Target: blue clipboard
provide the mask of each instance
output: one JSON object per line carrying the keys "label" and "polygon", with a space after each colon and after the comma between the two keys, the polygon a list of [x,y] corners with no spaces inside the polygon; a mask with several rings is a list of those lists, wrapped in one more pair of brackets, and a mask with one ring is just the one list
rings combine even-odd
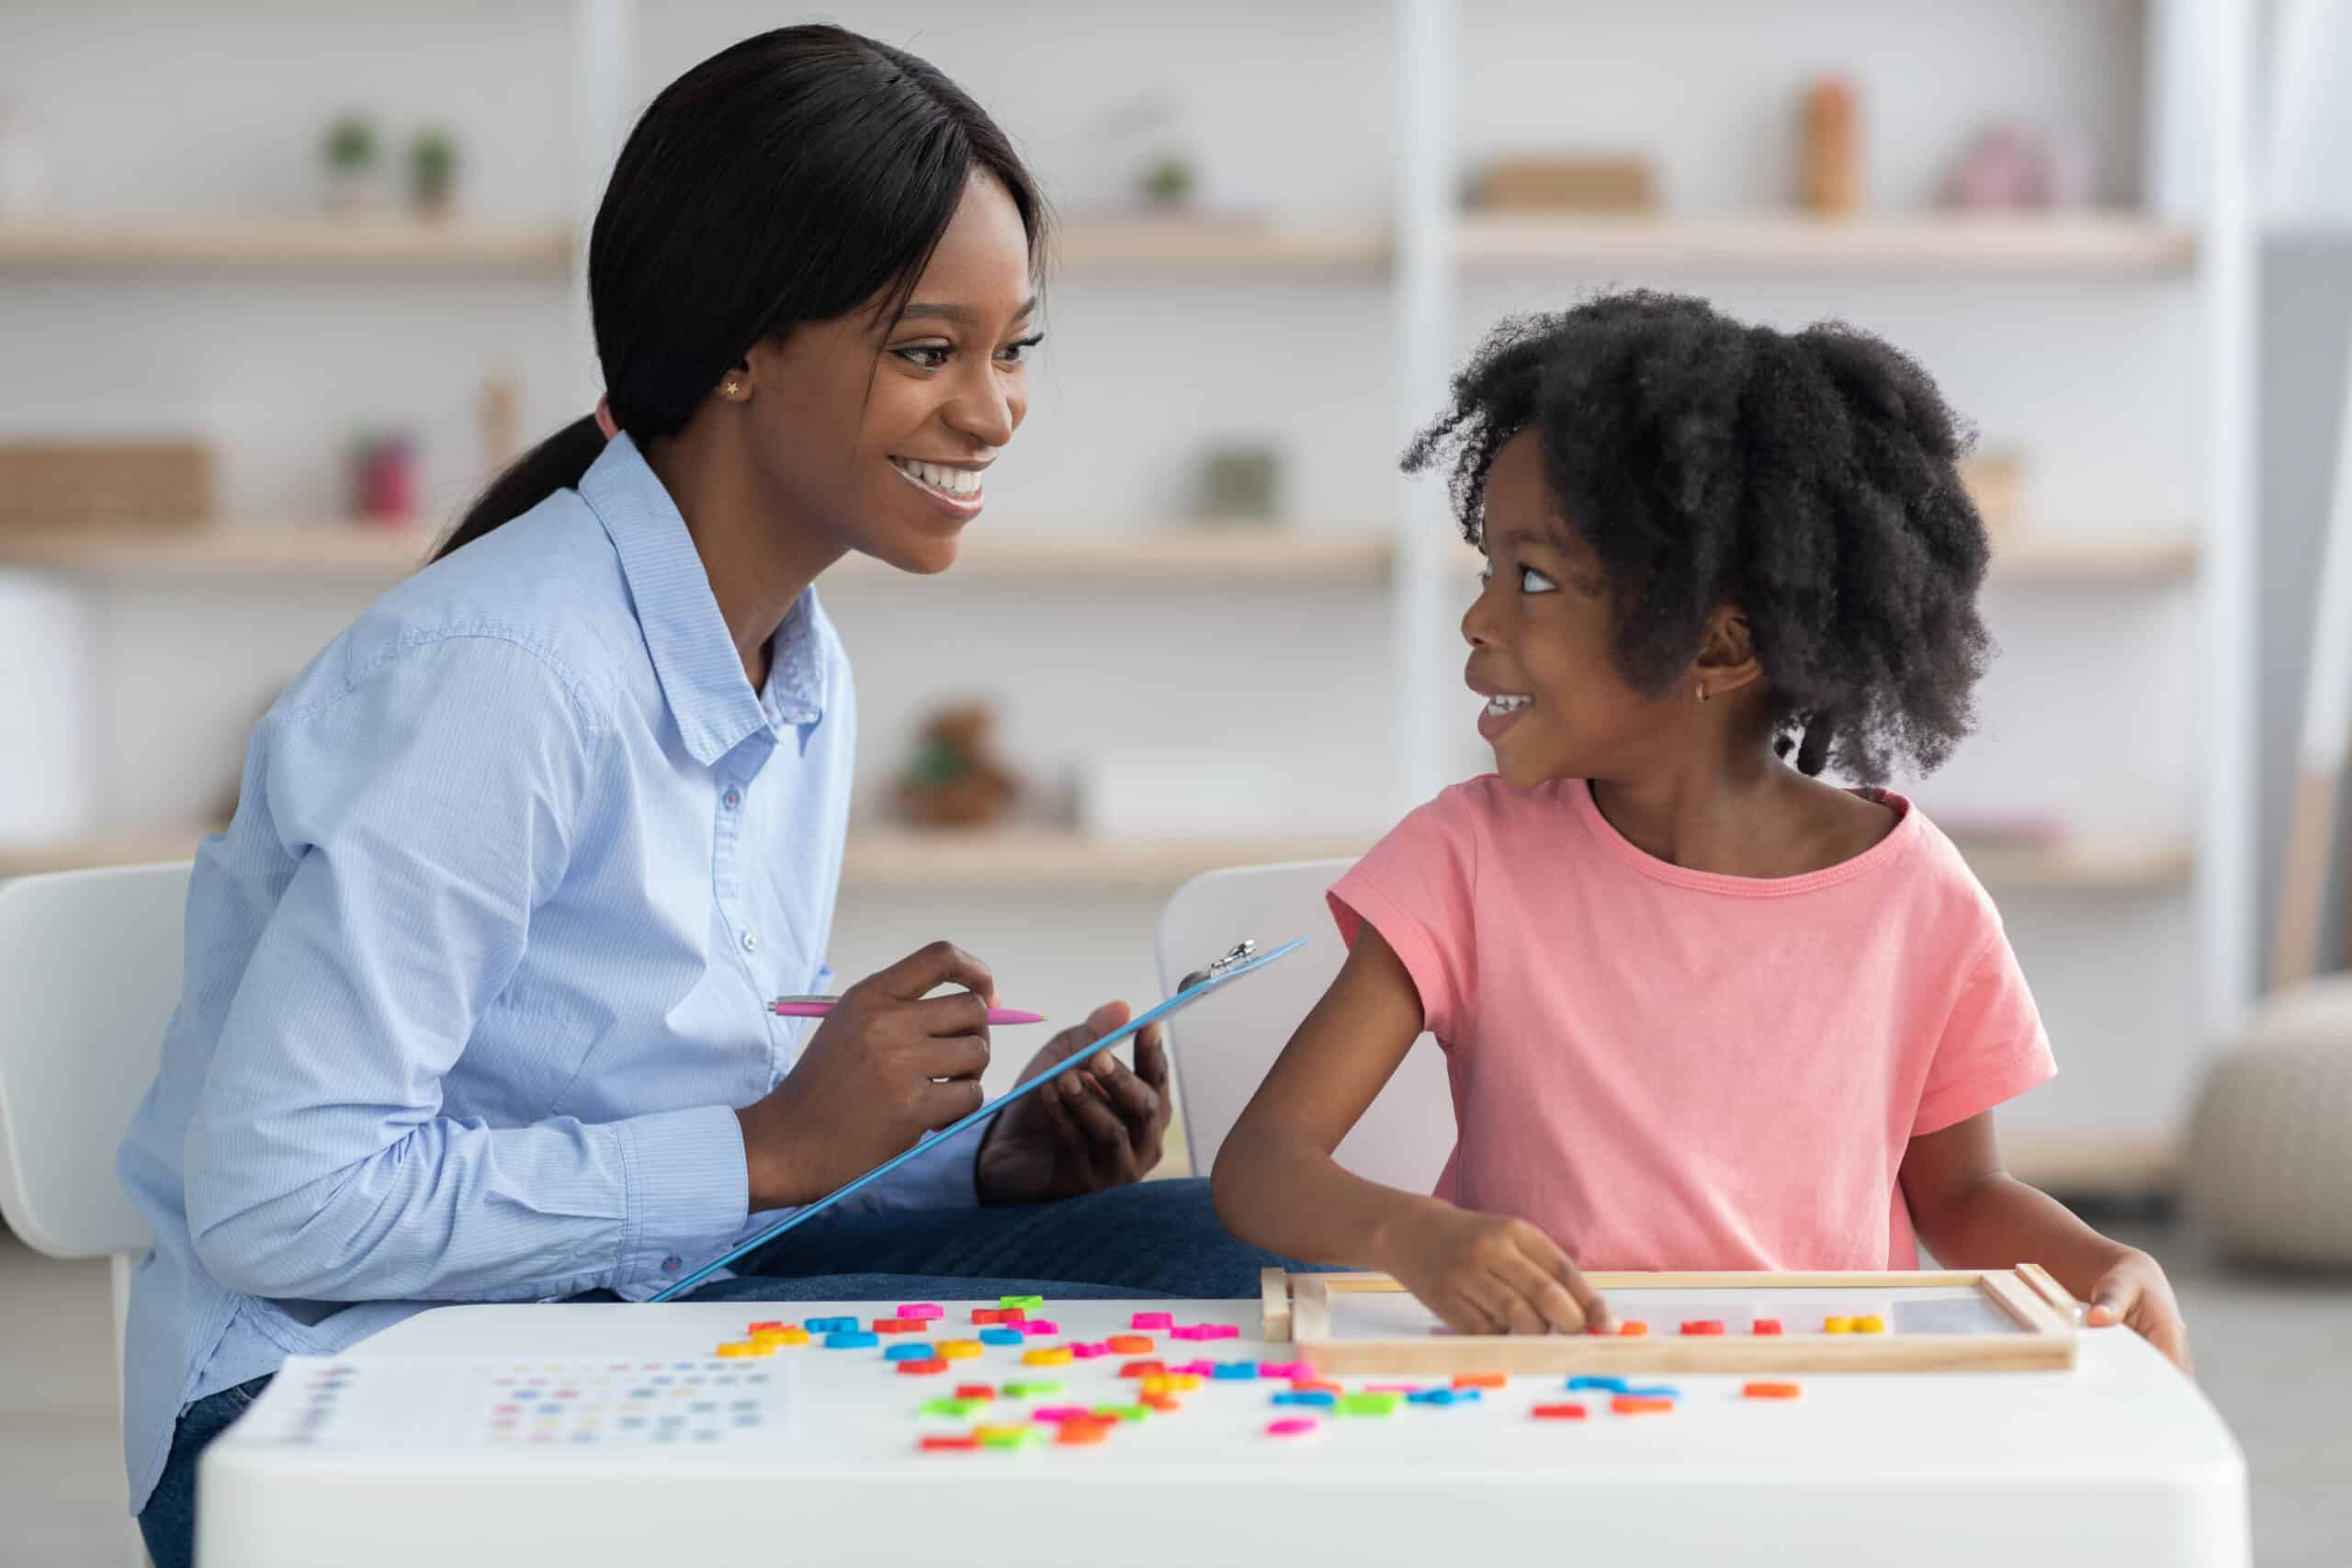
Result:
{"label": "blue clipboard", "polygon": [[672,1301],[728,1265],[973,1126],[1046,1083],[1184,1007],[1306,944],[1303,936],[1266,953],[1213,965],[1204,978],[1179,989],[1177,994],[1097,1041],[831,1192],[802,1207],[648,1299],[652,1303]]}

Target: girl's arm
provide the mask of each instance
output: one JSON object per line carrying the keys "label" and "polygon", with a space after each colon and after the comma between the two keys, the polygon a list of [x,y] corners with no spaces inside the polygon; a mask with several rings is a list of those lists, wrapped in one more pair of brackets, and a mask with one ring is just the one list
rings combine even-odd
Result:
{"label": "girl's arm", "polygon": [[2001,1164],[1990,1111],[1909,1142],[1900,1178],[1917,1234],[1939,1261],[1954,1268],[2007,1268],[2026,1260],[2039,1264],[2092,1308],[2086,1321],[2094,1327],[2126,1323],[2187,1371],[2190,1367],[2186,1330],[2168,1282],[2153,1257],[2100,1235],[2049,1195],[2007,1175]]}
{"label": "girl's arm", "polygon": [[1459,1332],[1573,1330],[1606,1321],[1606,1308],[1555,1243],[1525,1220],[1468,1213],[1435,1198],[1412,1194],[1352,1175],[1332,1159],[1332,1152],[1385,1085],[1424,1029],[1423,1010],[1409,972],[1376,929],[1363,925],[1338,977],[1294,1035],[1220,1148],[1211,1180],[1216,1212],[1231,1234],[1256,1246],[1308,1262],[1367,1266],[1391,1272]]}

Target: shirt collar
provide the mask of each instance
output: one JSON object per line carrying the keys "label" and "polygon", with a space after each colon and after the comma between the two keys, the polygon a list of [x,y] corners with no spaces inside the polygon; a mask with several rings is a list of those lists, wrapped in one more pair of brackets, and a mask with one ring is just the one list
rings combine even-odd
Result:
{"label": "shirt collar", "polygon": [[613,541],[657,677],[691,755],[707,767],[759,730],[817,723],[822,718],[823,649],[815,628],[817,608],[813,588],[802,592],[772,641],[770,675],[764,694],[754,694],[713,594],[705,567],[675,504],[629,436],[616,434],[583,477],[578,489]]}

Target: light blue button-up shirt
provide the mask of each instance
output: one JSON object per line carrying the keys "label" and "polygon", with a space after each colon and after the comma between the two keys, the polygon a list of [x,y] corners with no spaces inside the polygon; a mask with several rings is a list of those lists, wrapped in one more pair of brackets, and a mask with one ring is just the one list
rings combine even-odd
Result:
{"label": "light blue button-up shirt", "polygon": [[[185,990],[119,1167],[157,1238],[132,1285],[127,1349],[126,1453],[133,1511],[144,1506],[187,1403],[274,1370],[288,1353],[330,1354],[436,1303],[557,1299],[601,1287],[640,1300],[774,1218],[748,1214],[745,1157],[734,1109],[763,1097],[797,1059],[799,1027],[764,1010],[775,994],[820,989],[844,842],[854,739],[854,699],[842,648],[811,590],[775,634],[766,690],[752,689],[679,512],[626,435],[613,441],[580,484],[401,583],[323,650],[277,702],[251,738],[234,822],[200,850],[188,898]],[[970,1134],[871,1189],[887,1206],[975,1202]]]}

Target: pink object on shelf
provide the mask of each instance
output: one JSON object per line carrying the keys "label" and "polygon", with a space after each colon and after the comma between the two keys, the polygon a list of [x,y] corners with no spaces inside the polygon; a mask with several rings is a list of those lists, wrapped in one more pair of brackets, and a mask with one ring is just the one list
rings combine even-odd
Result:
{"label": "pink object on shelf", "polygon": [[1319,1423],[1312,1418],[1292,1417],[1272,1421],[1266,1428],[1267,1435],[1274,1437],[1293,1437],[1312,1434],[1319,1429]]}
{"label": "pink object on shelf", "polygon": [[1168,1330],[1174,1326],[1172,1314],[1164,1312],[1140,1312],[1134,1314],[1131,1319],[1131,1327],[1139,1330]]}
{"label": "pink object on shelf", "polygon": [[1050,1320],[1024,1320],[1017,1324],[1005,1325],[1014,1327],[1024,1336],[1055,1335],[1060,1333],[1057,1323]]}
{"label": "pink object on shelf", "polygon": [[1191,1342],[1197,1342],[1204,1340],[1209,1337],[1206,1331],[1206,1325],[1193,1325],[1173,1326],[1169,1329],[1170,1337],[1176,1339]]}
{"label": "pink object on shelf", "polygon": [[1364,1392],[1376,1393],[1385,1393],[1409,1394],[1420,1392],[1420,1385],[1410,1383],[1378,1383],[1365,1385]]}
{"label": "pink object on shelf", "polygon": [[1258,1372],[1261,1379],[1277,1379],[1290,1381],[1314,1378],[1313,1368],[1305,1362],[1282,1363],[1267,1361],[1260,1363]]}
{"label": "pink object on shelf", "polygon": [[1032,1416],[1033,1420],[1045,1423],[1058,1424],[1064,1421],[1087,1418],[1091,1413],[1083,1406],[1053,1406],[1035,1409]]}
{"label": "pink object on shelf", "polygon": [[900,1305],[896,1315],[902,1320],[926,1321],[941,1319],[944,1316],[944,1309],[936,1303],[910,1303]]}
{"label": "pink object on shelf", "polygon": [[401,525],[413,520],[416,513],[418,484],[416,449],[409,436],[396,434],[365,438],[353,457],[353,471],[356,509],[363,521],[380,525]]}
{"label": "pink object on shelf", "polygon": [[1213,1339],[1238,1338],[1240,1334],[1239,1326],[1229,1324],[1203,1325],[1208,1331],[1205,1337]]}
{"label": "pink object on shelf", "polygon": [[1089,1359],[1101,1357],[1109,1353],[1109,1346],[1099,1343],[1073,1343],[1069,1348],[1075,1359]]}
{"label": "pink object on shelf", "polygon": [[1204,1378],[1213,1378],[1215,1374],[1215,1363],[1205,1359],[1197,1359],[1182,1365],[1168,1367],[1167,1371],[1189,1374]]}

